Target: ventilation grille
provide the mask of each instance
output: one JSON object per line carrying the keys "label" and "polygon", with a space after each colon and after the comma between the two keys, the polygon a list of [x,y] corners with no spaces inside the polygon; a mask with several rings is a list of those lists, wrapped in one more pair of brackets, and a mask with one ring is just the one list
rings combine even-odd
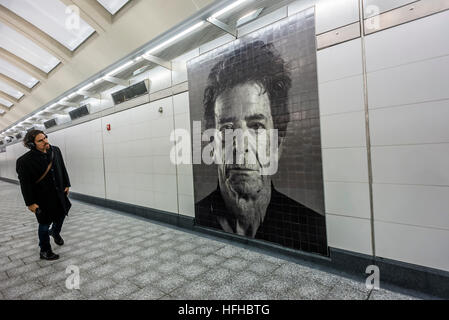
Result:
{"label": "ventilation grille", "polygon": [[69,113],[71,120],[74,120],[80,118],[89,114],[88,105],[84,105],[76,109],[69,112]]}
{"label": "ventilation grille", "polygon": [[119,104],[137,97],[148,93],[148,89],[146,83],[145,85],[145,81],[142,81],[138,83],[126,88],[116,92],[112,94],[112,99],[113,97],[114,104]]}
{"label": "ventilation grille", "polygon": [[48,129],[57,125],[56,120],[54,119],[50,119],[52,120],[49,120],[45,122],[44,123],[45,128]]}

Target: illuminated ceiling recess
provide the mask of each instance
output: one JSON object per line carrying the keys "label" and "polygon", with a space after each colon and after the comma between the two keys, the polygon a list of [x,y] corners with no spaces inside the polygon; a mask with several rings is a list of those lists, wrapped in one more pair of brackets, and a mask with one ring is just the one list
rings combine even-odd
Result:
{"label": "illuminated ceiling recess", "polygon": [[[102,83],[115,83],[126,80],[116,77],[121,73],[128,71],[134,66],[138,68],[142,68],[142,62],[148,60],[154,63],[154,59],[156,59],[156,64],[163,65],[163,59],[154,56],[171,45],[179,43],[185,38],[196,32],[205,28],[216,27],[232,34],[227,29],[236,27],[230,27],[230,25],[243,24],[256,18],[262,11],[267,11],[263,7],[274,10],[292,1],[293,0],[284,0],[274,3],[269,0],[240,0],[236,1],[225,1],[223,5],[213,3],[202,12],[197,15],[173,30],[165,33],[134,53],[129,54],[129,58],[123,60],[97,75],[91,78],[84,83],[68,92],[62,96],[48,103],[20,122],[5,129],[0,134],[4,135],[14,132],[19,132],[23,128],[31,127],[35,123],[42,123],[42,119],[48,119],[53,114],[60,114],[65,112],[55,109],[62,105],[75,105],[70,100],[82,96],[90,95],[94,96],[95,92],[89,92],[95,87]],[[108,12],[112,14],[117,12],[129,1],[119,0],[113,1],[97,0]],[[13,0],[0,0],[0,4],[23,13],[24,9],[17,3],[31,3],[34,1],[28,0],[17,1]],[[88,27],[80,34],[74,35],[70,38],[71,48],[74,48],[82,42],[82,37],[88,37],[91,31]],[[244,3],[249,4],[251,10],[238,17],[234,15],[241,9]],[[39,2],[53,3],[60,0],[40,0]],[[227,23],[218,20],[218,18],[226,20],[228,19]],[[37,24],[39,19],[33,18]],[[130,75],[134,71],[136,70],[131,70]],[[206,22],[210,23],[209,27]]]}
{"label": "illuminated ceiling recess", "polygon": [[[114,15],[124,7],[130,0],[79,1],[67,0],[0,0],[0,108],[2,116],[12,107],[19,104],[26,96],[32,95],[39,82],[46,82],[53,74],[56,67],[69,63],[74,56],[78,53],[79,49],[95,32],[104,33],[104,29],[100,28],[96,18],[103,17],[110,18],[108,22],[112,24]],[[88,23],[85,18],[92,24]]]}
{"label": "illuminated ceiling recess", "polygon": [[117,13],[129,0],[97,0],[97,2],[98,2],[113,15]]}
{"label": "illuminated ceiling recess", "polygon": [[32,41],[15,30],[0,22],[0,47],[18,57],[24,60],[30,64],[38,68],[43,72],[48,73],[60,63],[58,59],[36,44]]}
{"label": "illuminated ceiling recess", "polygon": [[78,46],[88,38],[95,30],[82,19],[79,19],[79,25],[73,25],[71,28],[66,26],[66,22],[69,22],[66,11],[67,7],[65,4],[58,0],[19,0],[0,0],[0,4],[38,28],[63,45],[71,51],[75,50]]}

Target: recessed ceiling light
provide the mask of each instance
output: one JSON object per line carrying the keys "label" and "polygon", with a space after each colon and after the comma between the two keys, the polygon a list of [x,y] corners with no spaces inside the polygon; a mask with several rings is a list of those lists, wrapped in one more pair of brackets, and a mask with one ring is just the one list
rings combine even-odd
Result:
{"label": "recessed ceiling light", "polygon": [[260,14],[263,10],[264,9],[263,7],[255,10],[254,10],[238,19],[237,22],[236,26],[239,27],[247,23],[256,19]]}
{"label": "recessed ceiling light", "polygon": [[222,15],[240,5],[249,0],[238,0],[226,7],[213,14],[211,17],[213,18],[217,18]]}

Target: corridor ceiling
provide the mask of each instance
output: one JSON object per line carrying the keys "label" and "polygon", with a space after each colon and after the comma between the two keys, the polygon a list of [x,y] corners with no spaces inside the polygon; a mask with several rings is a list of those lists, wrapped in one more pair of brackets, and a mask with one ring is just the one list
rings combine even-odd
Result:
{"label": "corridor ceiling", "polygon": [[169,61],[189,51],[230,32],[234,36],[236,28],[258,17],[266,16],[295,0],[100,0],[0,0],[0,144],[6,138],[27,130],[36,124],[40,125],[58,115],[66,116],[69,111],[75,109],[86,96],[91,96],[109,88],[132,76],[133,72],[139,68],[155,67],[159,62],[154,63],[153,56],[162,61]]}
{"label": "corridor ceiling", "polygon": [[73,87],[79,84],[164,32],[188,18],[214,0],[0,0],[0,130],[9,126]]}

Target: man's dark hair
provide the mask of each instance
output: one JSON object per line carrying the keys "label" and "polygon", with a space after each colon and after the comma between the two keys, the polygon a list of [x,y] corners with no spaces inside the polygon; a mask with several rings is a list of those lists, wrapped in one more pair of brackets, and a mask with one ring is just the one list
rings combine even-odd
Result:
{"label": "man's dark hair", "polygon": [[43,131],[39,130],[31,130],[27,132],[23,140],[23,142],[24,146],[30,149],[36,148],[34,147],[36,146],[32,147],[35,142],[35,139],[37,135],[42,134],[46,135],[45,134]]}
{"label": "man's dark hair", "polygon": [[208,79],[208,84],[205,90],[203,102],[205,110],[206,129],[215,127],[215,113],[214,109],[217,98],[224,92],[236,86],[249,82],[254,82],[260,85],[264,91],[263,93],[267,93],[270,101],[271,114],[273,118],[274,128],[278,129],[279,137],[285,137],[288,123],[290,119],[288,108],[288,92],[291,87],[291,82],[290,73],[286,64],[272,44],[266,44],[262,41],[255,41],[243,45],[235,50],[225,55],[211,70]]}

